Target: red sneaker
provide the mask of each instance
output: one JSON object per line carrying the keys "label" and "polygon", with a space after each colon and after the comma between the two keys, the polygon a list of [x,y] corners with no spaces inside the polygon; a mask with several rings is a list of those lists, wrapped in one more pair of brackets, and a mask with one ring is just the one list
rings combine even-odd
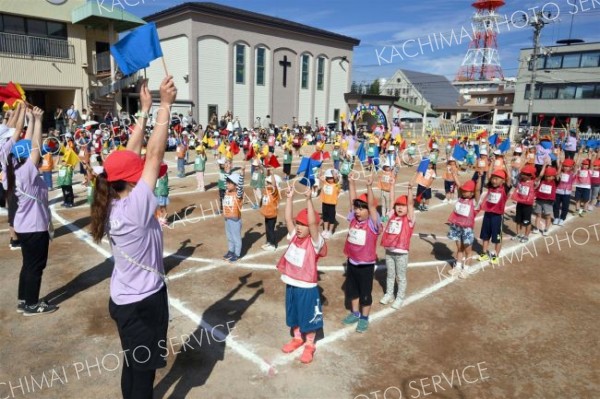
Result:
{"label": "red sneaker", "polygon": [[282,347],[282,351],[285,353],[290,353],[294,351],[300,347],[304,344],[304,340],[297,338],[293,338],[293,339]]}
{"label": "red sneaker", "polygon": [[309,344],[305,345],[304,350],[300,358],[300,361],[305,364],[311,363],[313,359],[314,351],[315,353],[316,347],[313,345],[307,345]]}

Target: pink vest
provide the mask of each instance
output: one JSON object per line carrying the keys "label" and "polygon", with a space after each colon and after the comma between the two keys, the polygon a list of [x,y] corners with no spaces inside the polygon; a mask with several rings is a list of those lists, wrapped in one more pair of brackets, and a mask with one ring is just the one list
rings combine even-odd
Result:
{"label": "pink vest", "polygon": [[593,186],[595,186],[600,185],[600,170],[593,169],[592,171],[591,169],[591,182]]}
{"label": "pink vest", "polygon": [[495,188],[490,188],[487,193],[482,204],[481,208],[484,212],[488,212],[498,214],[504,214],[506,201],[507,201],[507,194],[503,185]]}
{"label": "pink vest", "polygon": [[327,247],[325,243],[319,253],[315,254],[315,249],[310,236],[301,239],[294,235],[286,251],[277,264],[277,269],[283,274],[293,279],[310,283],[317,283],[318,276],[317,269],[317,258],[326,256],[327,252]]}
{"label": "pink vest", "polygon": [[528,205],[533,205],[535,200],[535,186],[534,188],[535,180],[530,180],[525,182],[519,182],[515,188],[515,190],[510,198],[518,203]]}
{"label": "pink vest", "polygon": [[400,217],[394,214],[388,222],[383,232],[381,244],[384,248],[397,249],[408,251],[410,246],[410,242],[414,228],[414,223],[411,228],[407,215]]}
{"label": "pink vest", "polygon": [[[344,247],[344,254],[349,258],[357,262],[364,263],[372,263],[376,262],[377,258],[376,250],[378,234],[374,233],[369,227],[369,218],[362,222],[358,222],[354,217],[350,223],[350,226]],[[379,231],[381,231],[381,226],[379,226]]]}
{"label": "pink vest", "polygon": [[556,197],[556,181],[554,180],[547,182],[544,180],[542,180],[536,191],[536,198],[542,200],[550,200],[554,201]]}
{"label": "pink vest", "polygon": [[572,186],[574,181],[574,177],[572,173],[559,172],[557,176],[558,182],[557,189],[566,191],[570,192],[572,190]]}
{"label": "pink vest", "polygon": [[588,170],[580,169],[577,173],[575,179],[575,184],[578,185],[591,185],[591,172],[588,168]]}
{"label": "pink vest", "polygon": [[464,228],[473,228],[475,224],[475,217],[477,212],[475,210],[475,202],[473,198],[469,199],[460,198],[456,203],[454,209],[449,218],[448,222]]}

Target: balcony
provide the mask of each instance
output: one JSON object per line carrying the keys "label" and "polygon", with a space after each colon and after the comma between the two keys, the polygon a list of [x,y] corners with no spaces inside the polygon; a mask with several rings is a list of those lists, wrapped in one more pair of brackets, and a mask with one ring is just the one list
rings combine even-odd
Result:
{"label": "balcony", "polygon": [[69,44],[68,41],[16,34],[4,33],[0,33],[0,56],[5,57],[27,59],[33,59],[50,60],[71,63],[75,63],[74,52],[74,46]]}
{"label": "balcony", "polygon": [[106,74],[110,75],[111,69],[110,52],[103,52],[94,54],[94,75]]}

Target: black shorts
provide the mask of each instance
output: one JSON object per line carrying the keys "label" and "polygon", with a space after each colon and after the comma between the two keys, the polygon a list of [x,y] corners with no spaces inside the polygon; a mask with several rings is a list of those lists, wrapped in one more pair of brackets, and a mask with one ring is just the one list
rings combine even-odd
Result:
{"label": "black shorts", "polygon": [[14,227],[14,221],[15,217],[18,207],[18,199],[14,193],[13,194],[8,196],[8,223],[10,227]]}
{"label": "black shorts", "polygon": [[454,181],[450,181],[446,180],[444,182],[445,193],[454,193],[456,185]]}
{"label": "black shorts", "polygon": [[166,340],[169,316],[168,311],[168,302],[166,285],[157,292],[138,302],[124,305],[117,305],[110,298],[109,303],[109,313],[117,325],[122,347],[130,366],[139,371],[153,370],[166,367],[167,345]]}
{"label": "black shorts", "polygon": [[427,200],[431,199],[432,195],[431,188],[427,188],[419,184],[417,188],[417,196],[420,196],[422,193],[422,197],[420,198]]}
{"label": "black shorts", "polygon": [[336,221],[336,205],[323,203],[322,206],[322,216],[323,222],[331,223],[335,223]]}
{"label": "black shorts", "polygon": [[531,224],[531,218],[533,211],[533,205],[528,205],[520,203],[517,203],[516,207],[516,211],[515,222],[519,224],[526,225],[527,225]]}
{"label": "black shorts", "polygon": [[283,165],[283,170],[284,174],[289,175],[291,174],[291,163],[286,164],[285,162]]}
{"label": "black shorts", "polygon": [[484,241],[491,240],[493,244],[501,243],[502,239],[502,229],[503,215],[489,212],[485,212],[481,229],[480,238]]}
{"label": "black shorts", "polygon": [[375,264],[354,265],[348,258],[347,262],[346,279],[346,285],[345,289],[347,298],[351,300],[358,298],[360,306],[368,306],[372,304],[372,293]]}

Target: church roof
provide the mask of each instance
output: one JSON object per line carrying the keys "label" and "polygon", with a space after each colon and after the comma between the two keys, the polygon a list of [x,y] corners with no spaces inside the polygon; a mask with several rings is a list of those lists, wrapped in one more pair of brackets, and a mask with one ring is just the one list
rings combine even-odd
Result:
{"label": "church roof", "polygon": [[197,12],[229,18],[286,30],[339,41],[356,46],[360,45],[360,40],[328,31],[306,25],[283,19],[228,6],[223,5],[210,2],[187,2],[161,11],[150,15],[144,18],[145,21],[157,21],[173,15],[188,12]]}

